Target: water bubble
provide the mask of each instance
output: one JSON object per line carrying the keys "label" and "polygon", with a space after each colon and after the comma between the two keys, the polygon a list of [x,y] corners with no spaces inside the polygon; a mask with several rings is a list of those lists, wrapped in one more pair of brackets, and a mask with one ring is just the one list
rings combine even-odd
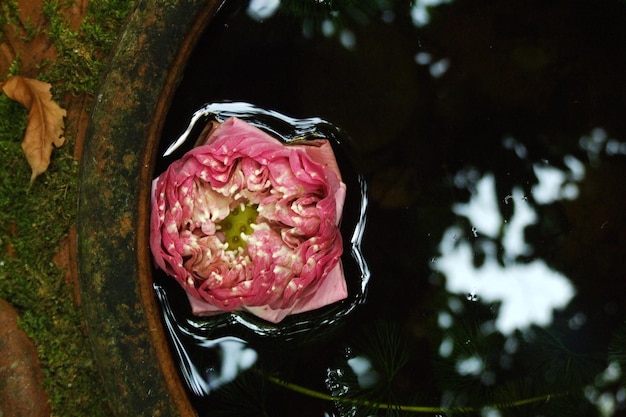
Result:
{"label": "water bubble", "polygon": [[478,295],[472,292],[466,295],[466,299],[473,302],[478,301],[479,298]]}
{"label": "water bubble", "polygon": [[349,388],[339,380],[343,377],[343,372],[340,368],[334,369],[327,368],[327,377],[325,381],[327,387],[335,396],[339,396],[344,395],[348,392]]}

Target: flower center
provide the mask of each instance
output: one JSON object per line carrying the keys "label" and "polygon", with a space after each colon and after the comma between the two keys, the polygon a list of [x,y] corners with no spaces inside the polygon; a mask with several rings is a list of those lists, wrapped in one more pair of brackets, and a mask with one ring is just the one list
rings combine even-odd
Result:
{"label": "flower center", "polygon": [[257,206],[240,204],[240,205],[231,211],[228,216],[223,219],[219,224],[221,226],[221,230],[225,235],[225,239],[228,244],[228,250],[236,250],[239,248],[245,249],[247,245],[246,239],[242,238],[242,234],[248,236],[253,232],[252,224],[254,224],[258,215]]}

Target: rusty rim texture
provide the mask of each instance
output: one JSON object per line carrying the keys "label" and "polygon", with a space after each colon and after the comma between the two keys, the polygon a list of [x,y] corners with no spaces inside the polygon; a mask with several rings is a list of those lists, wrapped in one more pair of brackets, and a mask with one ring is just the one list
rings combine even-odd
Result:
{"label": "rusty rim texture", "polygon": [[184,67],[198,39],[224,0],[139,0],[122,33],[95,103],[83,150],[80,177],[77,250],[81,297],[90,340],[113,412],[121,416],[195,416],[171,357],[152,289],[151,263],[148,245],[150,184],[160,132],[173,95]]}

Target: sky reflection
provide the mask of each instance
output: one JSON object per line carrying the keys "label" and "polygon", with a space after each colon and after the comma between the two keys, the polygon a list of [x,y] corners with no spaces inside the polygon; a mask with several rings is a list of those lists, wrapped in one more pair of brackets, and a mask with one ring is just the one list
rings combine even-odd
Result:
{"label": "sky reflection", "polygon": [[280,6],[280,0],[250,0],[247,11],[248,16],[255,20],[260,22],[273,16],[276,12]]}
{"label": "sky reflection", "polygon": [[[534,248],[526,239],[526,229],[540,222],[541,207],[579,198],[581,182],[586,178],[588,168],[597,168],[602,158],[621,154],[626,144],[611,138],[603,128],[595,128],[587,134],[582,135],[578,143],[580,149],[588,155],[588,165],[568,154],[552,164],[544,160],[530,165],[537,182],[525,188],[531,192],[525,195],[522,186],[514,186],[501,202],[497,190],[502,194],[506,193],[498,185],[498,177],[490,172],[482,173],[471,167],[458,171],[454,177],[454,186],[470,191],[469,202],[453,204],[452,210],[458,217],[458,224],[447,227],[439,244],[440,256],[431,260],[431,268],[445,276],[445,288],[449,293],[462,296],[450,297],[447,308],[438,313],[437,325],[446,332],[441,341],[438,353],[441,358],[454,358],[457,375],[474,377],[486,386],[494,382],[488,377],[492,373],[480,355],[470,355],[460,347],[465,340],[456,340],[450,331],[461,323],[455,323],[455,318],[462,316],[463,308],[458,308],[462,297],[489,306],[494,320],[483,322],[479,332],[484,337],[496,331],[505,336],[499,364],[502,369],[511,369],[520,341],[517,332],[521,330],[521,339],[536,337],[528,330],[533,326],[548,327],[552,324],[555,312],[569,306],[577,292],[569,277],[549,266],[544,259],[536,257]],[[626,400],[626,388],[620,383],[624,371],[617,360],[609,358],[606,366],[584,389],[584,398],[596,408],[599,416],[614,416],[622,409]],[[501,142],[504,148],[514,152],[520,160],[529,161],[527,148],[514,138],[508,137]],[[579,310],[566,321],[569,330],[578,331],[588,323],[588,315]],[[499,411],[491,409],[486,411],[493,412],[499,416]],[[511,215],[509,209],[510,204],[513,210]],[[468,339],[466,343],[475,343]]]}
{"label": "sky reflection", "polygon": [[413,24],[417,27],[422,27],[430,23],[431,18],[429,8],[437,6],[441,4],[449,3],[453,0],[416,0],[412,5],[410,13]]}
{"label": "sky reflection", "polygon": [[[532,256],[533,248],[525,239],[525,229],[538,221],[537,212],[531,204],[549,204],[565,198],[575,198],[578,194],[575,182],[584,178],[584,165],[572,156],[566,156],[565,163],[570,170],[566,171],[547,165],[533,165],[538,182],[532,188],[532,199],[527,198],[520,187],[515,187],[505,198],[504,203],[514,207],[513,215],[508,219],[503,218],[496,192],[496,179],[493,174],[487,173],[475,180],[459,181],[467,184],[471,191],[470,202],[453,204],[452,210],[456,214],[467,219],[470,225],[470,234],[457,226],[451,226],[445,231],[439,246],[441,256],[433,262],[433,268],[446,276],[445,285],[448,292],[455,294],[469,294],[472,301],[479,301],[488,305],[499,304],[495,318],[495,329],[507,336],[518,330],[524,330],[533,325],[547,326],[551,324],[554,311],[566,307],[575,294],[574,286],[565,275],[550,268],[543,259],[537,259],[527,262],[521,261],[520,257]],[[476,250],[484,256],[484,260],[477,266],[475,256]],[[469,176],[475,178],[475,172],[470,171]],[[449,320],[445,320],[446,326],[450,325]]]}

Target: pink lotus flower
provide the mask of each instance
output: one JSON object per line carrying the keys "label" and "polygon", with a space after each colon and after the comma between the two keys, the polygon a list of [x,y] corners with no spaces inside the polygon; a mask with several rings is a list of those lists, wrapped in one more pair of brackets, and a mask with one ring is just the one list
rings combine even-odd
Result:
{"label": "pink lotus flower", "polygon": [[348,297],[340,258],[343,248],[339,227],[346,191],[330,143],[322,139],[286,145],[257,128],[233,117],[227,120],[211,132],[205,144],[192,149],[153,182],[150,245],[156,264],[180,283],[186,291],[195,315],[208,315],[223,312],[246,311],[275,324],[288,315],[316,309]]}

